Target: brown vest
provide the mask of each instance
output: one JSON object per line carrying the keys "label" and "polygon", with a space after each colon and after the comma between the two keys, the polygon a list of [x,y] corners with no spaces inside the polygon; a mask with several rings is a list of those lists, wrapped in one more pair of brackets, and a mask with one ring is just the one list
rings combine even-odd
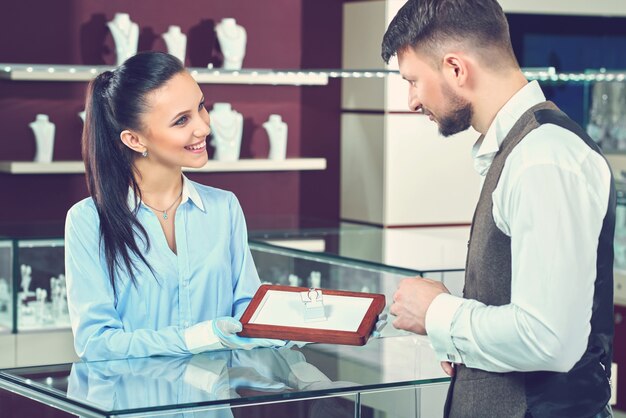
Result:
{"label": "brown vest", "polygon": [[[612,311],[612,276],[614,213],[614,202],[612,213],[610,204],[603,231],[605,235],[603,249],[599,248],[598,267],[602,280],[596,279],[596,290],[592,320],[592,333],[587,351],[579,363],[568,373],[539,372],[527,373],[492,373],[459,365],[450,387],[446,404],[446,416],[454,418],[469,417],[490,417],[591,416],[605,406],[608,399],[608,378],[600,362],[610,365],[612,330],[612,312],[606,309],[607,303]],[[499,306],[511,303],[511,240],[495,224],[492,213],[492,194],[496,188],[507,157],[525,136],[543,123],[555,123],[577,134],[586,141],[584,132],[568,118],[551,102],[544,102],[534,106],[523,114],[503,141],[501,150],[497,153],[487,174],[474,216],[467,257],[464,293],[464,298],[477,300],[487,305]],[[576,392],[577,387],[568,388],[567,382],[577,380],[583,382],[579,387],[594,381],[600,389],[597,394],[585,392],[582,396],[592,396],[592,401],[581,406],[569,398],[582,395]],[[595,327],[600,336],[594,336],[594,317],[598,323],[598,314],[602,317],[602,325]],[[603,264],[611,264],[610,279],[607,266]],[[604,306],[601,311],[595,308],[599,305]],[[542,113],[546,120],[539,120]],[[561,391],[574,392],[570,395]],[[601,258],[600,250],[604,252]],[[594,144],[587,144],[593,148]]]}

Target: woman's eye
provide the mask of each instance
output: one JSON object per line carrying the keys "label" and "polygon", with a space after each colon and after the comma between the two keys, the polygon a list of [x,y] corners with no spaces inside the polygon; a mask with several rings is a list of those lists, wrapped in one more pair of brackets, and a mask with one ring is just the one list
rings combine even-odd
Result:
{"label": "woman's eye", "polygon": [[175,123],[175,125],[179,125],[177,126],[184,125],[187,121],[188,120],[187,116],[182,116],[182,117],[178,119]]}
{"label": "woman's eye", "polygon": [[198,109],[200,111],[204,108],[205,104],[204,100],[203,102],[200,103]]}

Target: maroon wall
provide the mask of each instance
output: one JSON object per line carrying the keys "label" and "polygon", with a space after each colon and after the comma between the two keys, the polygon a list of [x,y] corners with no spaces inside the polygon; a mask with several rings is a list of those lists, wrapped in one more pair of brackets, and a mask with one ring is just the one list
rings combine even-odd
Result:
{"label": "maroon wall", "polygon": [[[248,42],[244,68],[333,68],[341,66],[341,0],[177,0],[109,0],[105,1],[59,0],[44,2],[37,0],[23,0],[11,3],[0,15],[0,63],[29,63],[113,65],[115,61],[114,45],[105,23],[117,12],[127,12],[140,27],[139,49],[167,51],[161,36],[171,24],[179,25],[188,36],[187,66],[205,67],[209,62],[221,66],[221,55],[214,31],[215,24],[225,17],[234,17],[248,31]],[[323,157],[328,159],[329,169],[323,172],[226,173],[190,175],[193,180],[234,191],[240,200],[251,226],[258,227],[279,223],[283,226],[294,226],[306,217],[338,219],[339,184],[339,84],[335,81],[325,87],[201,85],[209,106],[216,101],[226,101],[243,114],[245,121],[241,158],[265,158],[269,148],[268,139],[261,125],[271,113],[280,113],[289,126],[288,157]],[[28,126],[37,113],[46,113],[56,125],[54,160],[80,160],[80,136],[82,124],[76,113],[83,109],[86,83],[0,81],[0,123],[2,127],[0,160],[32,160],[35,151],[34,138]],[[0,174],[0,216],[5,222],[61,221],[72,204],[87,195],[83,175],[16,175]]]}

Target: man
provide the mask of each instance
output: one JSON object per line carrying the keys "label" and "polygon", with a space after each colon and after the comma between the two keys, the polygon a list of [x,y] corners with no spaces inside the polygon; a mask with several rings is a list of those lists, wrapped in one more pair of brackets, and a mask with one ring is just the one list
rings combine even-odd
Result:
{"label": "man", "polygon": [[613,329],[613,243],[615,199],[610,169],[596,146],[581,129],[545,98],[537,82],[528,83],[520,70],[512,50],[506,17],[496,0],[408,0],[390,24],[382,43],[382,58],[387,62],[397,54],[401,76],[409,82],[409,107],[437,122],[441,135],[450,136],[471,127],[482,134],[473,148],[474,166],[485,178],[473,222],[469,245],[463,298],[452,296],[440,282],[415,277],[401,281],[390,312],[396,316],[395,327],[428,335],[445,371],[453,376],[444,413],[452,417],[611,417],[608,401]]}

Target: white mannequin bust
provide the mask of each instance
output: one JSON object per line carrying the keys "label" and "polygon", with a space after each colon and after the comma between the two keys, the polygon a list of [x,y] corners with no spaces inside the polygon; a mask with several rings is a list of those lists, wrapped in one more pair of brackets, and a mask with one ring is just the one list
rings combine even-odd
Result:
{"label": "white mannequin bust", "polygon": [[28,125],[32,130],[34,134],[36,143],[36,151],[34,161],[48,163],[52,161],[54,145],[55,126],[54,123],[50,122],[48,115],[42,114],[37,114],[35,120]]}
{"label": "white mannequin bust", "polygon": [[215,28],[217,36],[224,58],[224,69],[234,70],[241,69],[245,53],[247,38],[247,34],[245,28],[237,24],[235,18],[224,18],[217,24]]}
{"label": "white mannequin bust", "polygon": [[268,134],[270,144],[269,159],[272,160],[284,160],[286,157],[286,152],[288,125],[282,121],[281,115],[273,114],[268,117],[270,118],[262,125]]}
{"label": "white mannequin bust", "polygon": [[295,287],[299,286],[299,281],[300,281],[298,276],[294,274],[289,274],[288,279],[289,286],[295,286]]}
{"label": "white mannequin bust", "polygon": [[79,112],[78,111],[78,116],[79,116],[83,123],[84,125],[86,118],[85,120],[86,116],[86,111],[84,110]]}
{"label": "white mannequin bust", "polygon": [[107,25],[112,34],[115,44],[117,59],[117,66],[121,65],[126,59],[136,54],[137,53],[139,34],[139,28],[137,24],[131,21],[129,15],[126,13],[116,13],[113,19],[107,23]]}
{"label": "white mannequin bust", "polygon": [[230,103],[215,103],[210,113],[210,125],[213,136],[213,140],[209,143],[216,148],[214,159],[221,161],[235,161],[239,159],[243,128],[243,119],[242,114],[232,109]]}
{"label": "white mannequin bust", "polygon": [[7,303],[10,299],[10,296],[8,282],[5,278],[0,278],[0,305],[1,307],[3,303]]}
{"label": "white mannequin bust", "polygon": [[187,37],[181,30],[180,26],[169,26],[168,31],[161,36],[164,38],[168,51],[168,53],[174,56],[180,60],[184,65],[186,51]]}
{"label": "white mannequin bust", "polygon": [[29,290],[32,279],[32,267],[28,265],[20,265],[21,273],[21,281],[20,286],[24,295],[25,296],[32,295],[32,292]]}

